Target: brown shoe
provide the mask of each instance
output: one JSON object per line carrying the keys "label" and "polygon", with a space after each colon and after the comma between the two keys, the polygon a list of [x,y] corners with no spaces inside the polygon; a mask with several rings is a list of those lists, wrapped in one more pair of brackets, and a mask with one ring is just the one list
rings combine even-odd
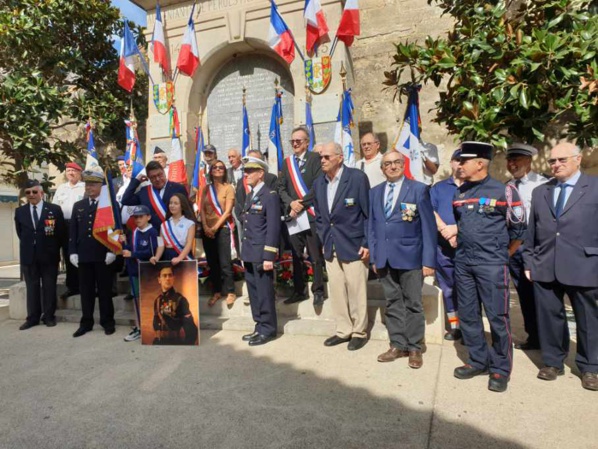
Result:
{"label": "brown shoe", "polygon": [[235,303],[236,299],[237,298],[235,294],[231,293],[230,292],[227,296],[226,301],[227,306],[231,306]]}
{"label": "brown shoe", "polygon": [[210,299],[209,298],[208,305],[209,307],[213,307],[221,298],[221,294],[219,293],[214,293]]}
{"label": "brown shoe", "polygon": [[406,357],[409,355],[408,351],[401,350],[395,347],[390,346],[389,350],[382,354],[377,357],[378,362],[391,362],[399,358]]}
{"label": "brown shoe", "polygon": [[559,369],[555,367],[547,366],[542,368],[541,368],[538,373],[537,378],[548,381],[553,381],[557,379],[557,376],[561,376],[564,375],[564,369]]}
{"label": "brown shoe", "polygon": [[419,350],[412,350],[410,351],[409,352],[409,357],[408,366],[413,369],[418,369],[422,367],[423,363],[423,359],[422,352]]}
{"label": "brown shoe", "polygon": [[598,373],[587,372],[582,374],[582,387],[588,390],[597,391],[598,391]]}

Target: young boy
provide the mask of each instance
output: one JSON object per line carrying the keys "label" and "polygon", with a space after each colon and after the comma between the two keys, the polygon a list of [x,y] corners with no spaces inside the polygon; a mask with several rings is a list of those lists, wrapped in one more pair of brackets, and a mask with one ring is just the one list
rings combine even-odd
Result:
{"label": "young boy", "polygon": [[140,326],[139,285],[139,280],[138,261],[148,261],[154,255],[158,245],[158,232],[150,223],[151,216],[149,208],[143,205],[135,206],[132,215],[134,217],[136,228],[132,234],[130,249],[123,249],[123,256],[126,260],[129,274],[131,280],[134,303],[136,315],[136,325],[129,334],[123,339],[126,341],[134,341],[139,339],[141,335]]}

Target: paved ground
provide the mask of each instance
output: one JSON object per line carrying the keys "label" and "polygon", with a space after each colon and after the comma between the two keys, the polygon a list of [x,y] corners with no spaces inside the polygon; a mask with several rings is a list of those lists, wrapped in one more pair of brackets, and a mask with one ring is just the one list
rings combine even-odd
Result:
{"label": "paved ground", "polygon": [[107,337],[98,329],[79,339],[70,337],[77,325],[60,323],[56,328],[37,327],[24,332],[17,331],[21,322],[0,321],[0,448],[178,448],[440,448],[596,448],[598,439],[598,394],[581,389],[579,378],[568,367],[566,375],[551,383],[536,380],[538,354],[515,352],[515,369],[509,391],[503,395],[489,392],[484,377],[462,382],[451,376],[464,352],[460,345],[429,346],[422,370],[410,370],[403,361],[380,365],[374,358],[387,347],[383,341],[373,341],[360,351],[348,352],[345,346],[323,348],[321,338],[285,335],[269,345],[252,349],[240,340],[241,333],[202,331],[200,348],[148,347],[121,341],[129,329],[119,327],[115,335]]}

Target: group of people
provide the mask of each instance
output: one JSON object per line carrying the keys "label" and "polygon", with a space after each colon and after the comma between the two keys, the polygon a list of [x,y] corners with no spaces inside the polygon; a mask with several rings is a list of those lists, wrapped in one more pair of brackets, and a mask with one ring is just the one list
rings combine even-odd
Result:
{"label": "group of people", "polygon": [[[224,297],[229,308],[236,302],[232,262],[237,257],[243,262],[255,330],[242,338],[252,346],[265,344],[277,337],[274,264],[286,245],[293,251],[293,290],[285,305],[308,300],[305,266],[306,251],[313,268],[313,307],[322,307],[328,296],[337,323],[336,334],[324,340],[325,347],[348,343],[348,350],[358,350],[368,342],[367,279],[379,279],[386,298],[386,322],[390,343],[389,349],[378,356],[379,363],[405,358],[410,368],[422,367],[425,330],[422,291],[424,277],[433,275],[442,290],[448,326],[445,340],[462,340],[469,351],[469,359],[453,373],[459,380],[489,374],[488,389],[499,392],[506,391],[512,370],[512,340],[509,311],[509,284],[511,277],[518,291],[528,339],[514,346],[522,350],[541,349],[545,365],[538,374],[539,379],[554,380],[560,375],[570,346],[563,299],[567,293],[577,320],[577,363],[584,388],[598,391],[598,233],[586,225],[598,208],[598,180],[580,172],[581,154],[576,146],[566,142],[552,148],[548,162],[553,177],[550,181],[530,170],[536,148],[516,143],[507,150],[507,169],[514,177],[505,185],[487,174],[495,148],[482,142],[462,142],[451,157],[451,177],[430,186],[439,166],[436,146],[424,143],[421,160],[425,183],[405,177],[406,159],[399,151],[381,152],[379,136],[368,132],[361,137],[362,158],[354,169],[345,165],[342,147],[334,142],[317,145],[309,152],[309,133],[303,126],[293,129],[290,144],[294,153],[286,158],[277,179],[259,151],[252,151],[243,159],[237,149],[228,150],[229,169],[209,144],[204,150],[206,186],[191,200],[184,186],[166,180],[166,159],[159,151],[146,167],[146,178],[134,179],[127,172],[118,199],[138,224],[134,232],[123,238],[125,260],[168,261],[173,265],[195,257],[195,239],[200,235],[210,270],[211,291],[210,307]],[[108,335],[114,332],[111,265],[117,257],[92,236],[92,227],[104,174],[84,171],[82,184],[76,180],[82,169],[70,163],[67,167],[68,186],[57,189],[54,205],[43,202],[41,185],[29,180],[26,190],[28,204],[18,209],[15,218],[21,245],[21,263],[28,289],[28,316],[22,330],[41,322],[55,326],[56,280],[60,248],[65,246],[68,227],[68,261],[78,272],[78,286],[69,274],[73,269],[67,265],[67,295],[80,291],[83,315],[75,337],[92,330],[96,290],[100,305],[100,323]],[[492,345],[487,345],[482,318],[482,306],[490,324]],[[139,339],[139,328],[134,328],[127,340]],[[40,278],[44,288],[44,305],[40,303]],[[328,293],[324,284],[324,266],[328,275]],[[304,222],[300,231],[287,231]]]}

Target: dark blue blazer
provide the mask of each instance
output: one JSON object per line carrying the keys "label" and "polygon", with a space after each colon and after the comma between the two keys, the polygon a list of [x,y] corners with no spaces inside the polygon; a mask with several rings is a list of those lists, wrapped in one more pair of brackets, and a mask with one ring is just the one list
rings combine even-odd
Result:
{"label": "dark blue blazer", "polygon": [[[404,178],[395,207],[387,220],[385,216],[384,209],[386,181],[370,190],[370,215],[368,233],[370,249],[370,263],[379,269],[386,267],[387,263],[394,269],[406,270],[419,269],[425,266],[435,269],[436,263],[437,229],[430,198],[428,186],[420,182]],[[416,205],[415,212],[412,221],[404,220],[401,208],[401,203]]]}
{"label": "dark blue blazer", "polygon": [[60,248],[65,243],[67,236],[67,231],[61,208],[57,205],[52,204],[44,201],[37,226],[38,227],[34,228],[29,204],[28,203],[16,209],[14,219],[17,234],[20,240],[20,260],[21,264],[28,265],[34,263],[35,261],[43,263],[58,263],[60,259]]}
{"label": "dark blue blazer", "polygon": [[243,242],[241,248],[241,259],[245,262],[255,263],[258,264],[264,261],[275,261],[277,257],[280,243],[280,231],[281,225],[280,212],[281,208],[279,196],[276,191],[270,190],[265,184],[250,201],[246,200],[241,217],[243,226]]}
{"label": "dark blue blazer", "polygon": [[[155,229],[160,229],[162,222],[153,209],[146,187],[141,188],[137,193],[136,191],[141,183],[138,179],[131,179],[129,184],[122,197],[122,205],[128,206],[143,205],[147,206],[150,210],[151,214],[151,218],[150,222]],[[180,193],[187,197],[188,195],[185,187],[181,184],[169,181],[166,184],[163,197],[163,201],[166,207],[165,212],[168,213],[168,204],[173,194]]]}
{"label": "dark blue blazer", "polygon": [[368,248],[367,235],[367,227],[369,208],[369,200],[368,193],[370,186],[367,176],[362,171],[344,166],[330,213],[328,207],[328,179],[325,174],[316,179],[313,186],[317,233],[323,245],[325,259],[332,260],[333,248],[338,259],[345,262],[360,260],[359,251],[361,247]]}
{"label": "dark blue blazer", "polygon": [[562,284],[578,287],[598,287],[598,229],[595,224],[598,214],[598,177],[582,174],[572,191],[558,221],[556,219],[554,201],[554,191],[558,181],[553,179],[535,188],[532,193],[531,207],[524,251],[524,261],[526,269],[530,269],[532,281],[547,282],[557,281]]}

